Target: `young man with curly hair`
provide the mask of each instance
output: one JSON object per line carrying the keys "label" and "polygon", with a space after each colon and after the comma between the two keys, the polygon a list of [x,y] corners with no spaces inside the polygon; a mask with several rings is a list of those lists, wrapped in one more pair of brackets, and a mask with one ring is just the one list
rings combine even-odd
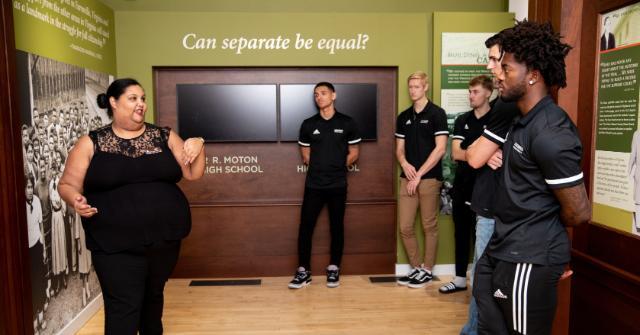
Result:
{"label": "young man with curly hair", "polygon": [[554,32],[550,24],[541,24],[524,21],[500,32],[503,55],[501,63],[502,70],[497,77],[502,101],[515,101],[521,114],[511,127],[503,147],[502,158],[503,167],[494,200],[495,231],[483,255],[478,261],[475,272],[474,293],[479,313],[478,334],[550,334],[556,307],[556,287],[565,266],[570,261],[570,242],[564,226],[573,226],[589,221],[591,211],[584,184],[581,168],[582,148],[576,127],[562,109],[554,103],[548,92],[552,87],[566,87],[565,58],[571,47],[561,42],[559,35]]}

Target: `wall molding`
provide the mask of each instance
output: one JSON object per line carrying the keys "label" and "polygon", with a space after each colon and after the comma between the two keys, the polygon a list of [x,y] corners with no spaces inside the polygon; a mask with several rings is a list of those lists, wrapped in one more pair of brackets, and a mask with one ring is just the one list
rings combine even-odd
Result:
{"label": "wall molding", "polygon": [[102,293],[100,293],[79,313],[62,329],[56,334],[61,335],[71,335],[75,334],[97,313],[103,305]]}

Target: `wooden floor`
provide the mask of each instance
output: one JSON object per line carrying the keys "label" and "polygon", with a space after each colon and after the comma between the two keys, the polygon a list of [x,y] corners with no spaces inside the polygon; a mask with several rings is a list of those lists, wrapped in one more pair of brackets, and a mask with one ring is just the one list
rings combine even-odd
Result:
{"label": "wooden floor", "polygon": [[[173,279],[168,282],[165,291],[165,305],[163,321],[166,334],[258,334],[262,335],[283,334],[295,335],[364,334],[437,334],[457,334],[466,321],[470,290],[446,295],[437,292],[438,288],[451,278],[443,277],[422,289],[412,289],[391,283],[370,283],[368,276],[341,276],[341,286],[333,289],[325,287],[325,277],[316,276],[312,285],[298,290],[287,289],[288,277],[263,278],[260,286],[189,287],[190,279]],[[101,309],[78,334],[103,334],[104,315]]]}

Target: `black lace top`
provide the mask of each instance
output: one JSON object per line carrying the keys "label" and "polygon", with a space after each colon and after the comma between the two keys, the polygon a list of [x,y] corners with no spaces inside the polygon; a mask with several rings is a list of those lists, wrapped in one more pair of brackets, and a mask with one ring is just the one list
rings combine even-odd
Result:
{"label": "black lace top", "polygon": [[109,125],[93,131],[89,135],[94,145],[94,153],[84,180],[84,194],[89,204],[98,209],[98,213],[90,218],[82,218],[87,237],[87,247],[91,250],[100,250],[106,252],[117,252],[164,240],[177,240],[185,237],[190,232],[191,222],[188,201],[176,183],[182,178],[181,169],[168,146],[170,129],[146,124],[146,129],[140,136],[130,139],[124,139],[117,136]]}
{"label": "black lace top", "polygon": [[130,139],[124,139],[117,136],[110,125],[108,125],[91,132],[89,135],[94,144],[94,149],[104,152],[119,154],[134,158],[149,154],[154,154],[162,152],[163,143],[167,143],[169,138],[170,128],[166,127],[160,128],[146,123],[145,131],[140,136]]}

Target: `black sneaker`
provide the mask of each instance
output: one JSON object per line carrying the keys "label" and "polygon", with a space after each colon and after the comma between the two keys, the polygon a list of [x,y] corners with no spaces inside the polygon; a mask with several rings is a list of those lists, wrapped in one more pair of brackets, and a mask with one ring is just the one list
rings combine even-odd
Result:
{"label": "black sneaker", "polygon": [[339,278],[339,269],[333,270],[331,270],[327,269],[327,281],[326,283],[327,287],[334,288],[339,286],[340,285]]}
{"label": "black sneaker", "polygon": [[405,286],[409,284],[411,280],[417,276],[420,272],[418,267],[414,268],[406,275],[397,279],[397,284]]}
{"label": "black sneaker", "polygon": [[297,271],[293,278],[288,285],[289,288],[294,289],[298,289],[306,286],[311,284],[312,279],[311,276],[311,272],[309,271],[301,270],[303,271],[298,270],[300,271]]}
{"label": "black sneaker", "polygon": [[413,288],[421,288],[426,286],[432,279],[432,273],[426,269],[420,268],[418,273],[414,278],[409,281],[408,287]]}

